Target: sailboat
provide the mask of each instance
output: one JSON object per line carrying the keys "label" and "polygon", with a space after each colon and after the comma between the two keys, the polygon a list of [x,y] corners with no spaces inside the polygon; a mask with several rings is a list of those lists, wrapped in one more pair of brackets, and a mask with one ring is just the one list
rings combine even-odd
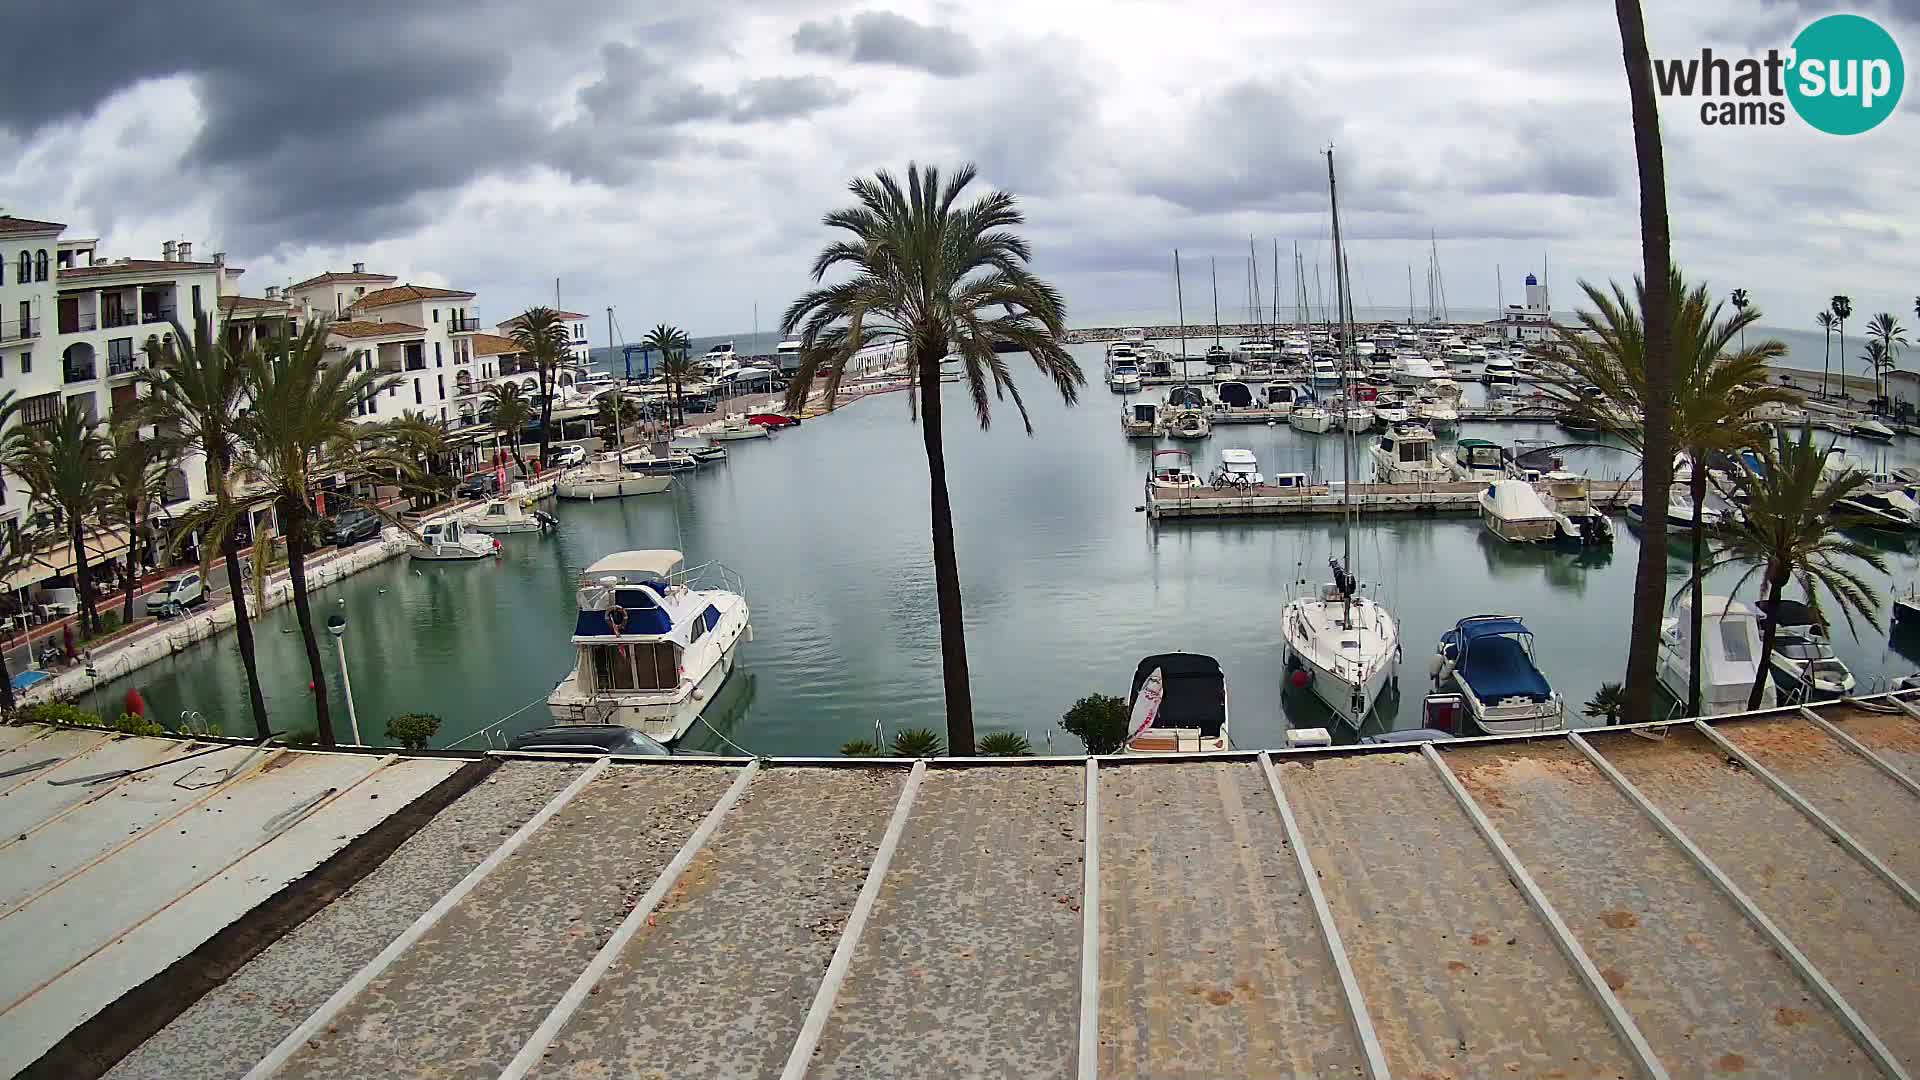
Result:
{"label": "sailboat", "polygon": [[[1352,432],[1343,432],[1346,481],[1342,486],[1342,557],[1328,559],[1334,581],[1322,585],[1316,596],[1298,597],[1287,604],[1282,615],[1285,667],[1294,686],[1310,690],[1347,724],[1358,730],[1391,680],[1396,680],[1399,655],[1398,626],[1392,614],[1375,598],[1361,595],[1362,586],[1352,568]],[[1345,358],[1351,360],[1354,332],[1346,263],[1341,243],[1332,148],[1327,149],[1334,252],[1336,294],[1343,330],[1339,344]]]}

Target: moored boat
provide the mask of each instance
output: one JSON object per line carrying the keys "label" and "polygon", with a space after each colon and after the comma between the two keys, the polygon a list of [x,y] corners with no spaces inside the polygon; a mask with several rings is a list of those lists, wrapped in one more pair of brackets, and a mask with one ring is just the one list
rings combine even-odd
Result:
{"label": "moored boat", "polygon": [[[1746,711],[1751,688],[1762,672],[1761,637],[1756,611],[1742,603],[1723,596],[1708,595],[1703,598],[1702,671],[1702,715],[1712,716]],[[1676,602],[1677,616],[1663,620],[1656,667],[1657,677],[1666,690],[1685,707],[1688,700],[1691,663],[1691,592],[1683,592]],[[1771,708],[1778,700],[1770,679],[1764,686],[1759,708]]]}
{"label": "moored boat", "polygon": [[499,542],[491,536],[466,530],[458,518],[426,525],[421,529],[419,539],[408,547],[410,558],[420,561],[462,561],[482,559],[495,555],[499,549]]}
{"label": "moored boat", "polygon": [[1588,478],[1583,475],[1562,470],[1556,470],[1543,477],[1547,488],[1543,500],[1556,519],[1555,542],[1568,546],[1593,547],[1611,546],[1614,539],[1611,521],[1593,505]]}
{"label": "moored boat", "polygon": [[1492,480],[1478,495],[1481,520],[1489,533],[1508,543],[1527,543],[1554,539],[1558,529],[1557,518],[1528,481],[1510,478]]}
{"label": "moored boat", "polygon": [[670,474],[641,474],[630,471],[614,456],[597,460],[567,474],[557,481],[555,490],[559,499],[592,500],[662,493],[670,487],[673,479]]}
{"label": "moored boat", "polygon": [[517,497],[491,499],[479,508],[462,515],[460,519],[467,529],[489,534],[509,534],[547,531],[557,527],[558,522],[553,516],[533,507],[530,501]]}
{"label": "moored boat", "polygon": [[1433,683],[1437,690],[1451,683],[1463,697],[1468,720],[1483,733],[1499,735],[1559,729],[1565,725],[1565,704],[1535,663],[1532,634],[1519,617],[1510,615],[1479,615],[1458,620],[1454,628],[1442,634],[1433,663]]}
{"label": "moored boat", "polygon": [[1163,449],[1155,452],[1152,458],[1149,482],[1155,489],[1176,490],[1187,490],[1201,488],[1203,484],[1200,478],[1192,469],[1192,455],[1185,450],[1175,449]]}
{"label": "moored boat", "polygon": [[1451,472],[1434,454],[1435,437],[1424,427],[1412,424],[1395,425],[1368,445],[1373,464],[1375,479],[1380,482],[1425,484],[1445,482],[1451,479]]}
{"label": "moored boat", "polygon": [[1157,438],[1165,434],[1165,426],[1161,404],[1148,401],[1131,402],[1122,412],[1122,434],[1132,438]]}
{"label": "moored boat", "polygon": [[694,433],[716,442],[769,438],[770,431],[767,427],[750,422],[745,414],[732,414],[720,420],[713,421],[697,429]]}
{"label": "moored boat", "polygon": [[1230,751],[1228,683],[1217,661],[1211,656],[1187,653],[1149,655],[1137,665],[1128,697],[1129,717],[1128,737],[1122,748],[1124,753],[1179,753]]}

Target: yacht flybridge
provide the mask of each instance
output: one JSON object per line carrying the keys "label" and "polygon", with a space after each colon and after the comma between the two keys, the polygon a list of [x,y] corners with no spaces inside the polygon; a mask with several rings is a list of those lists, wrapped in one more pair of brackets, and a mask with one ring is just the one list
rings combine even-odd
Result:
{"label": "yacht flybridge", "polygon": [[[738,577],[716,562],[688,571],[678,550],[637,550],[612,553],[586,568],[578,582],[578,612],[572,641],[577,653],[576,665],[547,698],[551,715],[560,724],[620,724],[667,743],[678,739],[689,730],[734,668],[740,643],[751,638],[749,611]],[[715,578],[718,587],[704,587],[705,578]]]}

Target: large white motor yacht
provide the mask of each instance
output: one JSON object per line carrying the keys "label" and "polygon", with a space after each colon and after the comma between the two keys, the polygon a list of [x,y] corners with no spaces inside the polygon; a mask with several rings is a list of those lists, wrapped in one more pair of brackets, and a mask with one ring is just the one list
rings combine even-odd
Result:
{"label": "large white motor yacht", "polygon": [[549,711],[558,724],[623,724],[665,743],[677,740],[690,729],[734,668],[740,643],[751,638],[749,611],[738,577],[716,562],[687,571],[679,550],[637,550],[612,553],[586,568],[578,582],[578,612],[572,640],[578,654],[575,666],[548,697]]}

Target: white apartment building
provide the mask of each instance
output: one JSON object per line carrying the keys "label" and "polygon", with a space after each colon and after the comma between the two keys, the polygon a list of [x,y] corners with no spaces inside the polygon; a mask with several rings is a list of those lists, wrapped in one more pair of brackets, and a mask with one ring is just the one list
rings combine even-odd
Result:
{"label": "white apartment building", "polygon": [[[577,312],[559,311],[555,312],[565,324],[568,331],[567,356],[574,365],[584,368],[590,364],[591,350],[587,336],[588,316]],[[510,338],[523,322],[520,315],[495,325],[499,336]]]}
{"label": "white apartment building", "polygon": [[411,412],[458,427],[463,419],[458,400],[462,389],[474,384],[472,339],[480,327],[473,308],[474,292],[408,284],[363,291],[363,285],[340,282],[335,291],[351,288],[359,294],[345,306],[344,317],[330,325],[329,343],[359,370],[364,364],[399,378],[395,384],[365,400],[362,416],[371,422]]}
{"label": "white apartment building", "polygon": [[[0,215],[0,390],[11,390],[27,415],[36,420],[50,419],[59,408],[61,380],[52,328],[56,279],[58,238],[66,225]],[[25,516],[27,494],[23,485],[0,476],[0,520],[17,522]]]}

